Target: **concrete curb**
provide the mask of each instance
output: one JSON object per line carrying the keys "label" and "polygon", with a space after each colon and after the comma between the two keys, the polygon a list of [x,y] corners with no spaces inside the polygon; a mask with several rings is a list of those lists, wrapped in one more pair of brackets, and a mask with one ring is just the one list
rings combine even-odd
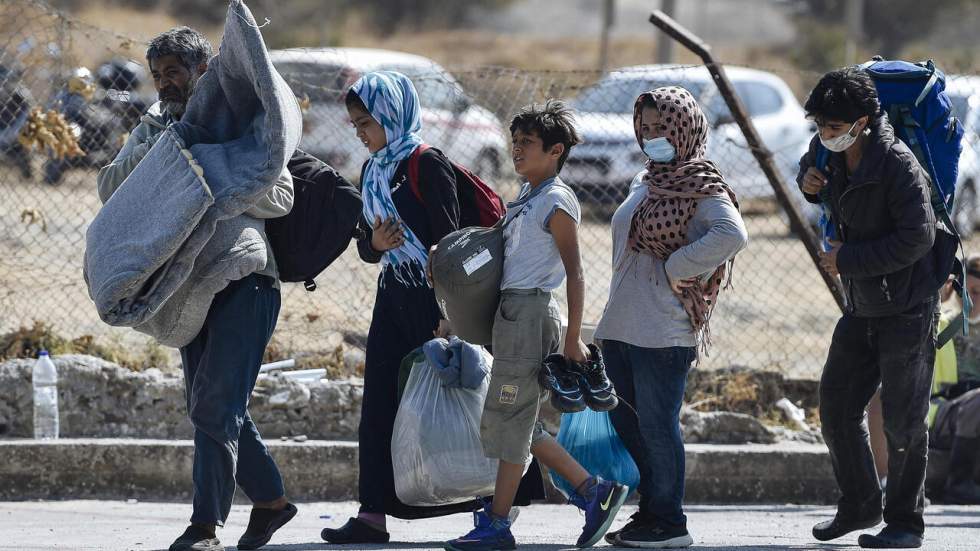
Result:
{"label": "concrete curb", "polygon": [[[63,499],[90,499],[189,500],[192,492],[191,473],[193,442],[188,440],[106,439],[62,439],[54,441],[13,439],[0,441],[0,500]],[[770,445],[723,445],[687,444],[687,503],[775,503],[830,504],[837,499],[837,491],[828,454],[824,445],[782,443]],[[290,498],[300,501],[342,500],[355,498],[357,490],[357,446],[355,442],[319,440],[300,443],[271,441],[268,445],[282,472]]]}

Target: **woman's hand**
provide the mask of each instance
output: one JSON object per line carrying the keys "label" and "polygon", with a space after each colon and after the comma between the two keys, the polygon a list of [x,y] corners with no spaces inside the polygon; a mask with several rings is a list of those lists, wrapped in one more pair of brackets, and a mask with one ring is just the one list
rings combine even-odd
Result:
{"label": "woman's hand", "polygon": [[448,338],[452,333],[452,329],[449,321],[445,319],[440,319],[437,328],[432,332],[436,338]]}
{"label": "woman's hand", "polygon": [[425,273],[427,281],[430,287],[434,287],[434,283],[432,275],[432,258],[438,247],[438,245],[432,245],[429,250],[426,263],[425,269]]}
{"label": "woman's hand", "polygon": [[682,294],[684,289],[692,287],[696,282],[696,278],[674,280],[668,273],[667,277],[671,288],[677,295]]}
{"label": "woman's hand", "polygon": [[404,242],[404,231],[399,220],[390,217],[383,221],[377,215],[372,228],[371,245],[373,249],[380,252],[384,252],[401,246]]}

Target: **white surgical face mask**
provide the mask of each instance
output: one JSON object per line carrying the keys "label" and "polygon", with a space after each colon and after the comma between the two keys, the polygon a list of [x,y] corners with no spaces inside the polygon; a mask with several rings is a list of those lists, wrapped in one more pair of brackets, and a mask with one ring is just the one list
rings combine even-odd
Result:
{"label": "white surgical face mask", "polygon": [[676,154],[676,150],[666,137],[660,137],[644,141],[643,150],[646,155],[654,162],[664,163],[672,161]]}
{"label": "white surgical face mask", "polygon": [[851,133],[854,129],[858,121],[855,121],[849,129],[848,131],[832,139],[824,139],[821,135],[820,140],[822,145],[830,151],[839,153],[844,151],[853,145],[857,139],[857,135],[852,135]]}

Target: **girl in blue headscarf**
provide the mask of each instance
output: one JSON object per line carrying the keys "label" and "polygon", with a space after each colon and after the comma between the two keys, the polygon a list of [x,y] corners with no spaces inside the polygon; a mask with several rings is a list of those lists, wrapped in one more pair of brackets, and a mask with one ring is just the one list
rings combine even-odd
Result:
{"label": "girl in blue headscarf", "polygon": [[397,384],[400,363],[408,353],[445,330],[434,294],[424,277],[428,249],[459,226],[459,210],[454,172],[448,160],[436,149],[425,149],[418,157],[418,196],[408,181],[409,159],[421,144],[421,108],[415,87],[405,75],[389,71],[367,73],[350,88],[345,101],[357,136],[370,153],[361,173],[363,208],[361,224],[362,236],[358,241],[359,254],[364,261],[382,265],[367,345],[364,389],[359,436],[359,514],[339,529],[323,529],[322,538],[333,543],[385,543],[390,537],[385,528],[386,515],[412,519],[476,510],[477,503],[438,507],[415,507],[402,504],[395,495],[391,453],[392,429],[398,405]]}

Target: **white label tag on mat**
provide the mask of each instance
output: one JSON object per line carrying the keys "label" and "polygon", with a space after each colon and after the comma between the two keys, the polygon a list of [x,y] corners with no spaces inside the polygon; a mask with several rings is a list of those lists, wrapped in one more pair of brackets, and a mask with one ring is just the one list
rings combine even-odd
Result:
{"label": "white label tag on mat", "polygon": [[492,255],[488,249],[483,249],[481,252],[464,261],[463,268],[468,276],[492,260]]}

